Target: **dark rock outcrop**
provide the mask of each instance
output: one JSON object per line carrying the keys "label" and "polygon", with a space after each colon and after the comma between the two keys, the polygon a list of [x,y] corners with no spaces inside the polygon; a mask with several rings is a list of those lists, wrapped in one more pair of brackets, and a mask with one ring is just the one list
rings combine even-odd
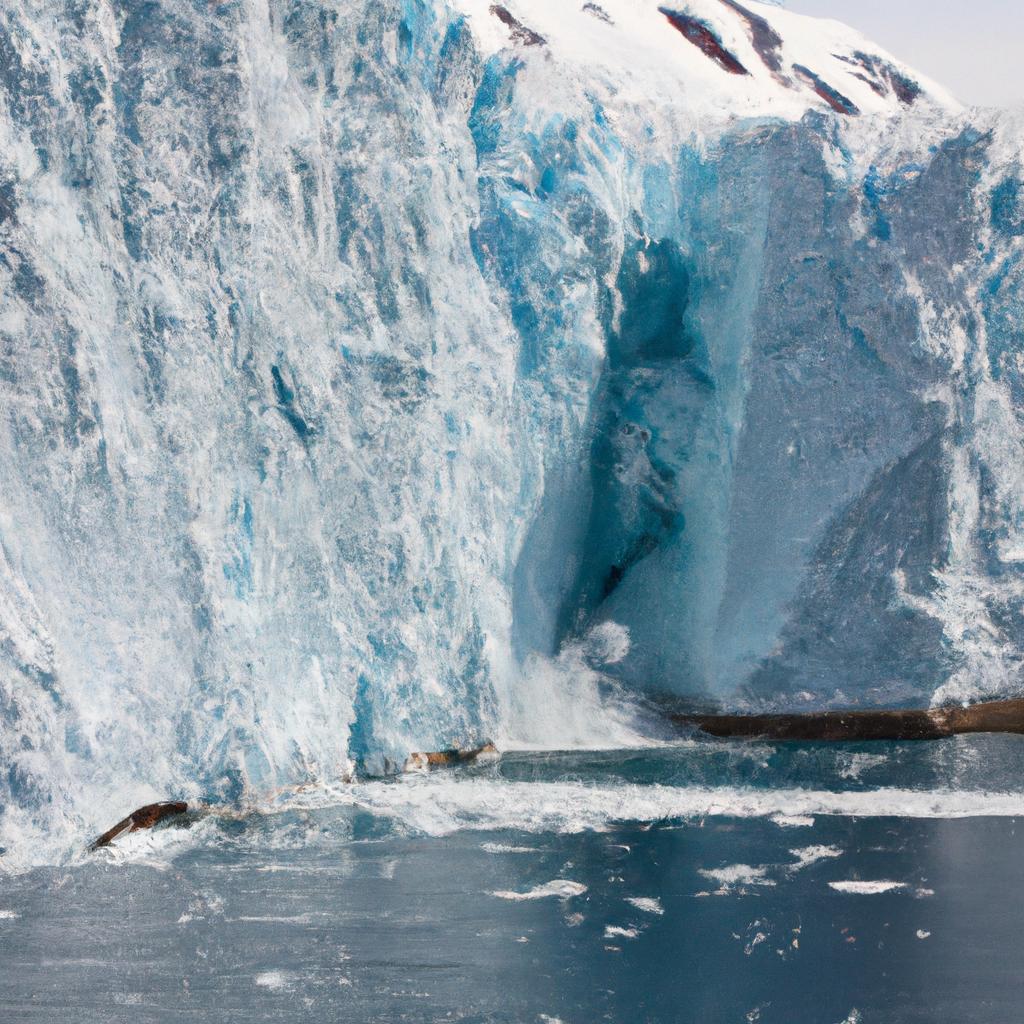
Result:
{"label": "dark rock outcrop", "polygon": [[664,7],[658,7],[659,11],[680,34],[728,73],[739,75],[749,75],[748,71],[738,59],[724,47],[720,40],[708,26],[693,16]]}
{"label": "dark rock outcrop", "polygon": [[527,46],[540,45],[546,44],[546,38],[524,25],[508,11],[508,9],[500,5],[492,4],[489,11],[509,28],[511,38],[515,41]]}
{"label": "dark rock outcrop", "polygon": [[859,108],[852,101],[822,79],[817,73],[802,65],[793,65],[793,71],[811,86],[817,95],[825,101],[834,110],[838,113],[854,117],[860,113]]}
{"label": "dark rock outcrop", "polygon": [[591,2],[585,2],[582,7],[583,11],[604,22],[610,25],[614,24],[613,20],[603,8],[599,4]]}
{"label": "dark rock outcrop", "polygon": [[746,24],[751,43],[765,65],[779,81],[787,82],[782,72],[782,38],[767,20],[753,13],[735,0],[721,0],[721,2],[735,12]]}
{"label": "dark rock outcrop", "polygon": [[862,70],[853,73],[856,77],[865,82],[879,95],[886,96],[891,91],[905,105],[910,106],[922,95],[922,87],[890,63],[880,58],[861,51],[856,51],[851,55],[834,54],[837,59]]}

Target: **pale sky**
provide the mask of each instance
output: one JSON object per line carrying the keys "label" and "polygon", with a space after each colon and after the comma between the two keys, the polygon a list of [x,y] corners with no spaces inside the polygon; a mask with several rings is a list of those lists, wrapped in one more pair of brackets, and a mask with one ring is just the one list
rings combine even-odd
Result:
{"label": "pale sky", "polygon": [[1024,103],[1024,0],[786,0],[784,6],[791,11],[836,19],[856,28],[900,59],[940,83],[964,103],[1006,106]]}

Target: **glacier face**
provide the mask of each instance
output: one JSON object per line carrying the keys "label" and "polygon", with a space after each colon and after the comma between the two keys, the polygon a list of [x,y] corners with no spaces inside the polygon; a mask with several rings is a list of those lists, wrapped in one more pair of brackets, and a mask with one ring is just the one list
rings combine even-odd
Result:
{"label": "glacier face", "polygon": [[[297,783],[386,770],[410,751],[492,738],[531,746],[612,745],[637,739],[617,692],[639,690],[780,702],[896,703],[1014,691],[1024,643],[1019,566],[1024,554],[1021,460],[1021,125],[1008,115],[964,114],[930,83],[909,104],[892,84],[910,75],[854,35],[758,4],[682,4],[749,73],[730,76],[651,4],[512,5],[370,2],[33,0],[0,12],[0,352],[0,739],[3,846],[24,850],[26,833],[64,842],[109,821],[109,808],[166,796],[238,800]],[[863,113],[848,118],[797,68],[807,68]]]}

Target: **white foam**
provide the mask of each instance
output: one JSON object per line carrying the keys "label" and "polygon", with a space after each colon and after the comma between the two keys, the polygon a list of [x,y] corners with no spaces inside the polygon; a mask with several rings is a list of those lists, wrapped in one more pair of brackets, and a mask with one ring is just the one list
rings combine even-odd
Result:
{"label": "white foam", "polygon": [[272,915],[262,916],[239,916],[236,920],[240,922],[263,923],[299,923],[303,924],[310,923],[313,915],[307,913],[293,916],[276,916]]}
{"label": "white foam", "polygon": [[11,920],[18,919],[22,916],[15,911],[7,910],[0,910],[0,920]]}
{"label": "white foam", "polygon": [[699,869],[699,874],[708,879],[718,883],[722,892],[736,887],[755,886],[774,886],[776,882],[767,876],[767,868],[742,864],[737,864],[717,869]]}
{"label": "white foam", "polygon": [[481,843],[481,849],[486,852],[494,854],[519,854],[536,853],[541,852],[539,848],[528,846],[518,846],[489,842]]}
{"label": "white foam", "polygon": [[638,938],[640,932],[636,927],[628,927],[612,926],[610,925],[605,927],[604,936],[605,939],[610,939],[618,937],[630,939]]}
{"label": "white foam", "polygon": [[838,773],[841,778],[854,780],[859,778],[864,771],[883,765],[889,760],[885,754],[872,754],[859,752],[850,754],[841,759],[841,765]]}
{"label": "white foam", "polygon": [[556,879],[524,892],[504,891],[495,891],[490,894],[499,898],[514,901],[523,901],[554,897],[564,900],[581,895],[587,891],[587,886],[570,880]]}
{"label": "white foam", "polygon": [[771,817],[772,822],[780,827],[785,828],[810,827],[814,825],[814,818],[809,816],[777,814]]}
{"label": "white foam", "polygon": [[283,991],[289,987],[288,977],[284,972],[277,970],[272,970],[257,974],[254,980],[257,986],[269,989],[272,991]]}
{"label": "white foam", "polygon": [[792,872],[800,870],[823,860],[836,858],[842,855],[843,851],[835,847],[820,845],[816,845],[798,849],[789,850],[790,854],[796,858],[796,862],[788,868]]}
{"label": "white foam", "polygon": [[969,791],[924,791],[890,788],[855,792],[797,789],[758,790],[734,787],[684,787],[628,784],[588,784],[581,782],[516,782],[439,775],[325,788],[295,795],[292,807],[350,805],[399,820],[417,830],[430,835],[445,835],[456,831],[514,829],[522,831],[568,833],[602,829],[617,822],[652,822],[667,819],[697,819],[707,817],[755,818],[785,815],[789,818],[811,818],[822,815],[864,818],[887,817],[926,818],[1024,817],[1024,794]]}
{"label": "white foam", "polygon": [[880,880],[881,881],[865,881],[850,880],[829,882],[830,888],[843,893],[861,895],[874,895],[903,890],[907,885],[901,882]]}

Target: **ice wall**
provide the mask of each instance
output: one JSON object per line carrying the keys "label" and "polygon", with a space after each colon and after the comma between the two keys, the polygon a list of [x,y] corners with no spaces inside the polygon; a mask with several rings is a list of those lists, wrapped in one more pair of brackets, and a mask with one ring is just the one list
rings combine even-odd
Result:
{"label": "ice wall", "polygon": [[[556,24],[526,36],[489,12],[415,2],[29,2],[0,11],[0,791],[3,845],[23,857],[27,834],[69,844],[122,807],[158,797],[249,798],[285,785],[389,768],[410,751],[490,738],[534,746],[621,744],[638,736],[621,693],[641,689],[740,699],[897,702],[1016,688],[1021,647],[1020,248],[1024,230],[1018,125],[924,99],[911,108],[853,81],[864,118],[841,118],[802,80],[762,68],[732,101],[654,4],[635,38],[662,56],[647,79],[633,66],[618,87],[611,55],[591,81],[579,52],[561,53]],[[761,67],[739,21],[721,37],[750,67]],[[652,101],[673,72],[679,45],[679,87]]]}

